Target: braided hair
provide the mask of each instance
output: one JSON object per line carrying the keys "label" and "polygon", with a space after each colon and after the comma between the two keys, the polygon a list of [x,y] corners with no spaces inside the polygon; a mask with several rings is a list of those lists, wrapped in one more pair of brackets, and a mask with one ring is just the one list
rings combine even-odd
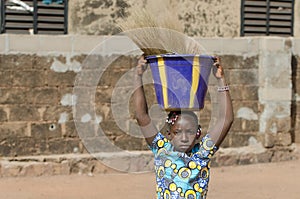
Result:
{"label": "braided hair", "polygon": [[166,124],[167,123],[171,125],[175,125],[174,124],[178,118],[179,116],[184,114],[192,116],[193,118],[196,122],[198,125],[198,118],[196,114],[194,112],[190,111],[170,111],[166,120]]}

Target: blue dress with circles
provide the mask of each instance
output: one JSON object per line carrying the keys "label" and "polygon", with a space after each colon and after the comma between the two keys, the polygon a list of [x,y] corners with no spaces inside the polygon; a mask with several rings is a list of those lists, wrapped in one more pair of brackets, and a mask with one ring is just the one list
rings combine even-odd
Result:
{"label": "blue dress with circles", "polygon": [[210,162],[212,155],[218,150],[209,136],[209,134],[203,137],[200,143],[195,145],[192,150],[190,156],[182,152],[175,151],[174,148],[168,139],[164,137],[161,133],[158,133],[150,147],[155,156],[154,163],[156,175],[156,183],[157,199],[205,199],[208,188]]}

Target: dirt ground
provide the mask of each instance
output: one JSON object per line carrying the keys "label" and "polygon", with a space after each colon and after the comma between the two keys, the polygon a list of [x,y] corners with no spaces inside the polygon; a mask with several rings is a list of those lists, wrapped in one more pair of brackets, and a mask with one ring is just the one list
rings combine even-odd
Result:
{"label": "dirt ground", "polygon": [[[10,178],[0,178],[0,199],[97,199],[151,199],[155,198],[155,179],[153,173],[144,173],[140,174],[100,174],[93,176],[80,175],[60,176],[38,177]],[[294,160],[295,161],[240,166],[220,167],[211,169],[211,181],[209,186],[208,199],[230,199],[234,198],[239,199],[300,199],[300,160]]]}

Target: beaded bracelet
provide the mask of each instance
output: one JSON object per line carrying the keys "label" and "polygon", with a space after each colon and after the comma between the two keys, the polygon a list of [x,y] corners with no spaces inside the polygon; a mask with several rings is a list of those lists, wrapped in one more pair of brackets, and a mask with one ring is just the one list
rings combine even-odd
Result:
{"label": "beaded bracelet", "polygon": [[226,86],[220,87],[217,88],[217,91],[220,92],[229,91],[229,87],[227,84]]}

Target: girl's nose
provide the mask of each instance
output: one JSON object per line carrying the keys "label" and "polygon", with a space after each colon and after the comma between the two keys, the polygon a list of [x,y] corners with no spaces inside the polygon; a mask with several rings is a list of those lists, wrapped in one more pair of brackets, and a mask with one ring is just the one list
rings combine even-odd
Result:
{"label": "girl's nose", "polygon": [[186,133],[184,131],[182,134],[182,142],[188,142],[188,137]]}

